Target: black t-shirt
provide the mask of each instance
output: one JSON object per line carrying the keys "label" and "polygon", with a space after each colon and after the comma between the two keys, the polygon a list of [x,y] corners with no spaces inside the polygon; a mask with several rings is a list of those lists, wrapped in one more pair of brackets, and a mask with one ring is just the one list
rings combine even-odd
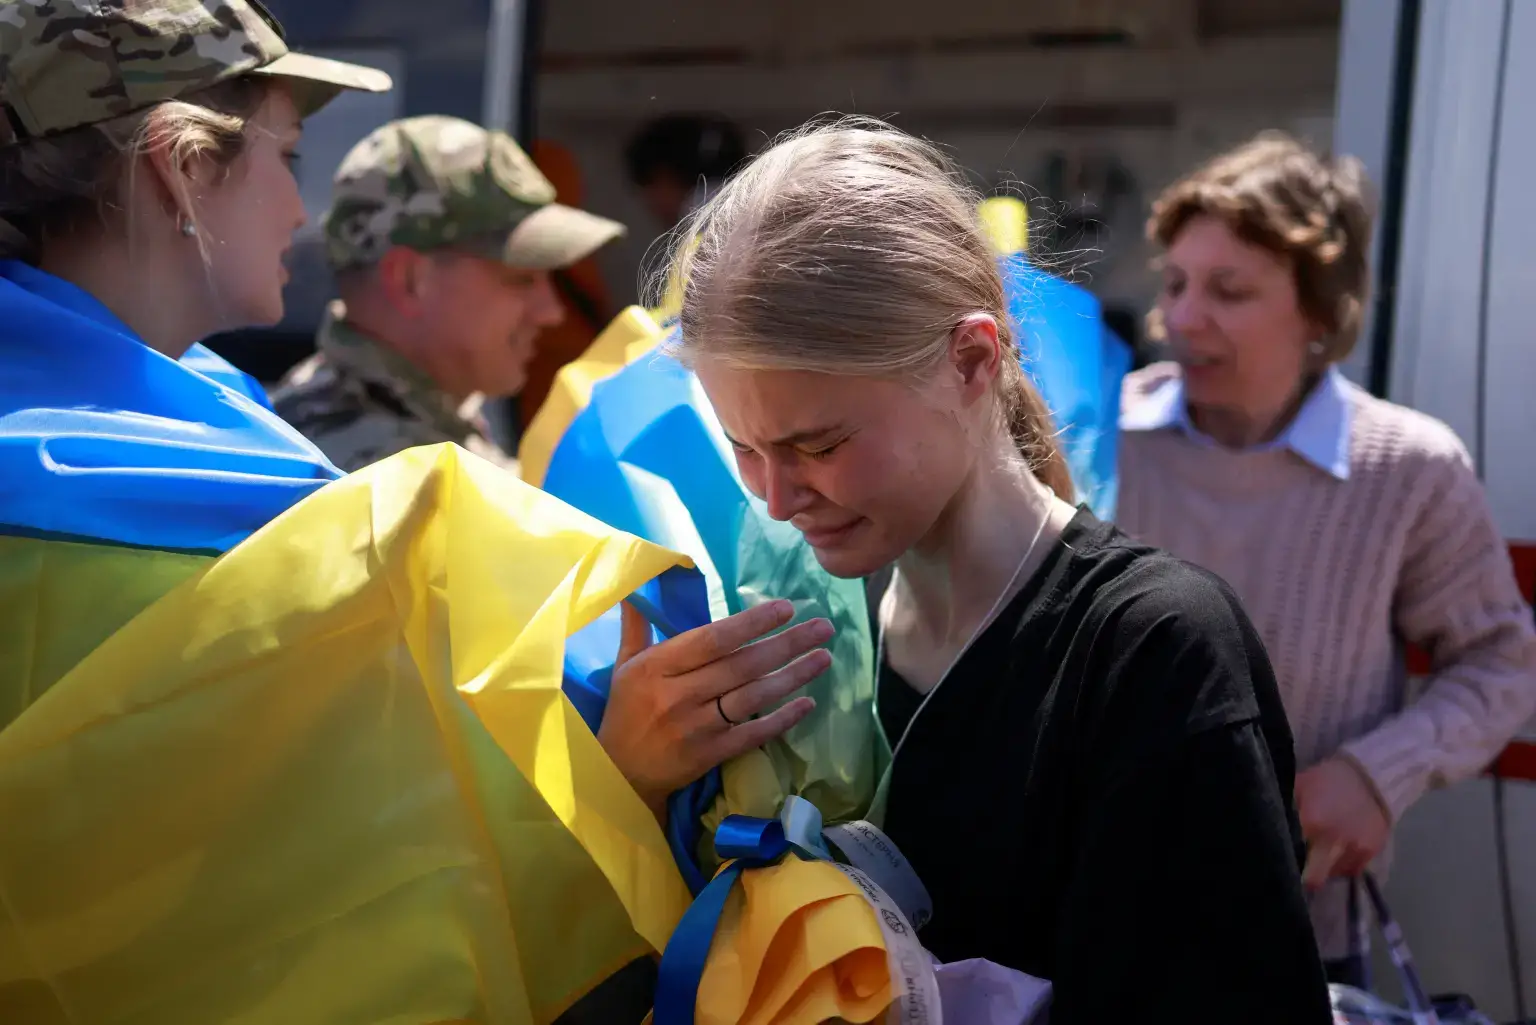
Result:
{"label": "black t-shirt", "polygon": [[1263,645],[1231,590],[1215,576],[1146,546],[1080,510],[1042,567],[965,653],[914,720],[921,697],[886,664],[880,670],[878,713],[893,746],[912,725],[894,764],[885,826],[923,880],[934,901],[934,915],[920,939],[943,962],[982,957],[1053,982],[1052,1025],[1147,1022],[1321,1025],[1331,1020],[1324,976],[1300,884],[1301,840],[1291,797],[1294,773],[1292,739]]}

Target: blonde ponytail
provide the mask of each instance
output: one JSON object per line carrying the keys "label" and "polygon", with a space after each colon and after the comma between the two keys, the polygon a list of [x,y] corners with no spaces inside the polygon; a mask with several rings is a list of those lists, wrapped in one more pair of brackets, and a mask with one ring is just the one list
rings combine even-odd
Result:
{"label": "blonde ponytail", "polygon": [[1075,487],[1063,452],[1057,439],[1053,419],[1041,395],[1017,362],[1005,363],[1001,384],[1009,430],[1016,446],[1037,480],[1047,486],[1062,500],[1070,503],[1075,502]]}

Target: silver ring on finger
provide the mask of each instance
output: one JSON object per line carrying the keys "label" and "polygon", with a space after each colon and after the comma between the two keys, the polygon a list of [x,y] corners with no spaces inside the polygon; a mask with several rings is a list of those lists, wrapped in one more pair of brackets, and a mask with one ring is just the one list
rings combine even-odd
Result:
{"label": "silver ring on finger", "polygon": [[716,698],[716,706],[720,717],[728,727],[733,727],[742,725],[742,723],[731,719],[724,710],[723,705],[723,694]]}

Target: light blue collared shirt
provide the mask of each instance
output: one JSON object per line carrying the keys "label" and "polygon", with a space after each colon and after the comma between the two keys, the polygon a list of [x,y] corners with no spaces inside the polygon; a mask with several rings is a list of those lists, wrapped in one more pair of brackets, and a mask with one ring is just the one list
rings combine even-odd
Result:
{"label": "light blue collared shirt", "polygon": [[[1349,478],[1350,424],[1352,408],[1348,397],[1346,380],[1336,367],[1329,367],[1307,398],[1293,420],[1276,439],[1251,448],[1256,452],[1284,447],[1342,482]],[[1133,408],[1123,413],[1120,419],[1121,431],[1149,431],[1176,428],[1195,441],[1211,445],[1218,444],[1199,431],[1189,419],[1182,377],[1173,377],[1158,386]]]}

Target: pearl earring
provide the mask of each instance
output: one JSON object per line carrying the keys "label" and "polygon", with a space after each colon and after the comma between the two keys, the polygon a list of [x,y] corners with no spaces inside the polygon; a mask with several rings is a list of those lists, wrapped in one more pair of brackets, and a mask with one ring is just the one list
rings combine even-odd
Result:
{"label": "pearl earring", "polygon": [[197,230],[195,224],[189,219],[183,219],[180,224],[180,233],[186,237],[194,237]]}
{"label": "pearl earring", "polygon": [[1309,353],[1314,356],[1320,356],[1324,354],[1326,350],[1324,343],[1319,340],[1315,340],[1309,343],[1308,348]]}

